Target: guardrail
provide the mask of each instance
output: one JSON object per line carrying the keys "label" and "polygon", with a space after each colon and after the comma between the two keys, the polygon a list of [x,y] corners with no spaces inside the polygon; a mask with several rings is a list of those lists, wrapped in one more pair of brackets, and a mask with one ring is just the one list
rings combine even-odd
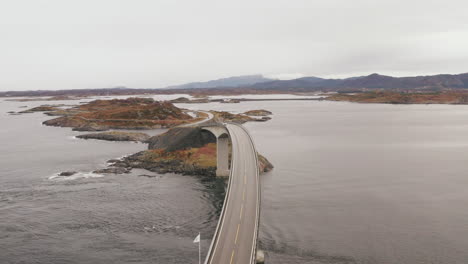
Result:
{"label": "guardrail", "polygon": [[[213,249],[214,246],[218,240],[219,232],[223,223],[225,214],[225,210],[230,192],[231,185],[232,171],[234,170],[230,169],[230,175],[228,181],[228,185],[226,191],[225,198],[218,222],[217,226],[216,227],[215,232],[212,239],[204,264],[208,264],[211,260],[212,255],[211,253]],[[233,162],[234,164],[234,158],[232,155],[231,159],[231,169],[232,167]],[[230,137],[229,130],[225,129],[227,130]]]}
{"label": "guardrail", "polygon": [[[255,236],[255,240],[253,242],[251,257],[251,263],[256,263],[256,259],[257,241],[259,230],[260,217],[261,199],[261,188],[258,188],[257,197],[257,201],[258,205],[256,215],[256,219],[257,219],[254,232]],[[258,158],[258,152],[257,152],[255,144],[252,137],[246,128],[241,125],[237,124],[233,124],[238,126],[244,130],[248,136],[249,136],[252,148],[256,155],[255,154],[256,170],[256,175],[257,185],[260,186]]]}
{"label": "guardrail", "polygon": [[[212,255],[212,251],[214,247],[218,241],[219,235],[220,230],[224,221],[225,215],[225,209],[227,206],[231,189],[231,180],[233,176],[233,165],[236,161],[234,155],[232,155],[231,160],[231,166],[229,179],[224,202],[223,206],[213,238],[210,245],[207,256],[205,260],[204,264],[209,264],[211,260]],[[259,231],[260,214],[261,200],[261,190],[262,189],[258,188],[257,195],[257,203],[256,218],[257,220],[255,224],[254,234],[255,234],[251,252],[251,264],[256,263],[257,240]],[[256,155],[255,156],[256,171],[255,178],[256,176],[257,185],[260,187],[258,154],[252,137],[246,128],[239,124],[235,123],[228,122],[224,124],[230,124],[239,127],[246,132],[250,140],[251,145],[252,149]],[[231,139],[232,137],[227,128],[226,128]]]}

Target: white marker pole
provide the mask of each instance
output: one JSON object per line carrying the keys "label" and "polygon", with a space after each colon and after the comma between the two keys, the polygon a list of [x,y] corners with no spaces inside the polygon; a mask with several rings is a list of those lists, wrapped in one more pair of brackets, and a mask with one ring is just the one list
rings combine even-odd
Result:
{"label": "white marker pole", "polygon": [[197,237],[194,239],[193,243],[198,243],[199,247],[199,264],[201,264],[201,234],[199,233]]}

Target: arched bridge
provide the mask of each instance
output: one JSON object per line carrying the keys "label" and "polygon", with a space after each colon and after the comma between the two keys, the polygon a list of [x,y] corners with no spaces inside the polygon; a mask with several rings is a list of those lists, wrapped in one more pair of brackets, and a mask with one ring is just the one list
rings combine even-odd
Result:
{"label": "arched bridge", "polygon": [[[204,264],[250,264],[255,263],[258,232],[260,201],[259,168],[257,154],[253,141],[249,133],[243,126],[236,124],[226,124],[214,123],[210,125],[202,125],[202,128],[209,131],[215,135],[217,139],[217,161],[218,165],[217,176],[229,176],[229,180],[224,203],[217,227]],[[229,169],[229,139],[232,146],[231,165]]]}

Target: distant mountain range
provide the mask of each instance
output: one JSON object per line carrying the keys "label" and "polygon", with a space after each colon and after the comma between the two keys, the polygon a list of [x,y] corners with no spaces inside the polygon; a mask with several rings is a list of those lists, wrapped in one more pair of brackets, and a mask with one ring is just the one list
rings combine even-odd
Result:
{"label": "distant mountain range", "polygon": [[271,93],[305,92],[324,91],[354,91],[377,90],[386,89],[390,90],[411,91],[431,91],[457,89],[468,89],[468,73],[463,74],[444,74],[428,76],[404,77],[395,77],[376,74],[365,76],[342,79],[327,79],[315,77],[306,77],[289,80],[277,80],[266,78],[261,75],[253,75],[232,77],[202,82],[197,82],[167,87],[160,89],[134,89],[122,87],[114,88],[88,89],[61,90],[55,91],[20,91],[0,92],[0,97],[23,96],[58,96],[71,95],[78,96],[101,95],[130,95],[147,93],[150,94],[164,94],[187,93],[192,94],[196,93],[205,95],[214,94]]}
{"label": "distant mountain range", "polygon": [[429,76],[405,77],[394,77],[376,74],[372,74],[367,76],[347,78],[345,79],[326,79],[314,77],[307,77],[290,80],[281,80],[259,83],[252,85],[251,88],[263,89],[286,90],[292,90],[296,89],[307,90],[331,90],[354,89],[393,89],[406,90],[417,89],[421,90],[450,89],[464,89],[468,88],[468,73],[455,75],[445,74]]}
{"label": "distant mountain range", "polygon": [[266,78],[261,75],[246,75],[242,76],[239,76],[224,78],[202,82],[195,82],[179,85],[169,86],[164,89],[185,89],[206,88],[229,88],[243,86],[248,86],[261,83],[274,81],[274,79]]}

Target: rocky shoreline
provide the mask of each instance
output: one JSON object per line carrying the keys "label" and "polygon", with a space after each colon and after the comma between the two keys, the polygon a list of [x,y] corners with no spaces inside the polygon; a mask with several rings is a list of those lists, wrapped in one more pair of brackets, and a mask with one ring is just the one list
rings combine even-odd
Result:
{"label": "rocky shoreline", "polygon": [[[117,131],[111,131],[79,135],[75,138],[114,141],[132,141],[148,143],[148,149],[123,158],[118,160],[109,160],[110,165],[106,168],[94,171],[95,174],[120,174],[129,173],[134,167],[160,173],[175,173],[187,175],[199,175],[214,176],[216,172],[216,138],[209,132],[197,127],[177,126],[186,123],[196,122],[205,119],[208,115],[199,112],[196,117],[190,116],[187,111],[179,108],[168,102],[159,102],[149,98],[131,98],[127,99],[99,100],[67,108],[49,105],[42,105],[21,112],[26,113],[43,112],[48,115],[58,117],[43,122],[43,125],[65,127],[69,127],[77,131],[103,131],[111,129],[129,129],[136,130],[141,129],[170,128],[166,133],[152,137],[144,133]],[[248,111],[244,113],[236,114],[220,111],[211,111],[215,120],[222,122],[232,122],[243,123],[251,121],[266,121],[270,119],[271,112],[262,109]],[[265,157],[258,155],[260,166],[260,172],[268,172],[274,167]],[[78,172],[66,171],[57,175],[61,177],[70,177]]]}
{"label": "rocky shoreline", "polygon": [[[197,175],[216,176],[216,138],[208,132],[198,127],[179,127],[171,129],[165,133],[150,138],[146,141],[149,143],[148,150],[139,152],[135,154],[125,157],[120,160],[113,160],[110,167],[127,168],[137,168],[144,169],[162,174],[167,173],[176,173],[186,175]],[[265,157],[259,154],[258,159],[260,164],[259,169],[261,173],[271,171],[274,167]]]}
{"label": "rocky shoreline", "polygon": [[468,93],[465,91],[448,91],[426,92],[406,92],[384,91],[371,91],[369,92],[343,93],[337,93],[324,98],[323,100],[334,101],[341,101],[361,103],[370,103],[393,104],[464,104],[464,105],[468,104]]}
{"label": "rocky shoreline", "polygon": [[53,116],[60,116],[42,123],[48,126],[70,127],[77,131],[105,131],[111,129],[132,129],[136,130],[140,129],[170,128],[178,125],[196,121],[196,119],[185,113],[182,109],[175,107],[172,103],[156,101],[150,98],[130,98],[126,99],[98,100],[66,109],[58,109],[55,111],[48,111],[47,114]]}
{"label": "rocky shoreline", "polygon": [[131,132],[127,132],[111,131],[112,132],[93,133],[80,135],[76,136],[76,138],[85,139],[94,139],[98,140],[115,141],[127,141],[142,142],[146,142],[150,137],[150,136],[144,133]]}

